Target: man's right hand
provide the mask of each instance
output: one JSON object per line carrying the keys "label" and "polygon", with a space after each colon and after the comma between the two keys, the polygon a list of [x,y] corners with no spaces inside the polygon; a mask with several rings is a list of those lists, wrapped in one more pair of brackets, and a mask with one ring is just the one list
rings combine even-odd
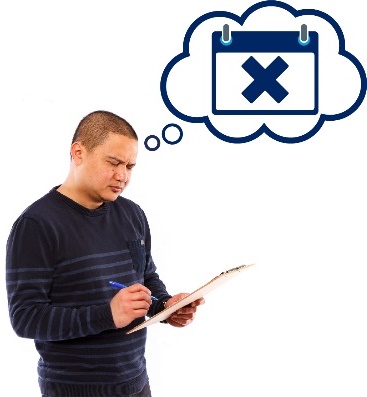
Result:
{"label": "man's right hand", "polygon": [[122,289],[111,299],[110,305],[114,322],[117,328],[122,328],[130,324],[134,319],[146,316],[149,308],[152,302],[150,290],[141,284],[135,284]]}

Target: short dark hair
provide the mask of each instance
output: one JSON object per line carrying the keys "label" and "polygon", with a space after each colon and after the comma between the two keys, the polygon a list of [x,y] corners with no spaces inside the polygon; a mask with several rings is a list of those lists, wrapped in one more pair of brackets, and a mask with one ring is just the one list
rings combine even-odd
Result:
{"label": "short dark hair", "polygon": [[80,122],[73,136],[72,143],[77,142],[81,142],[89,151],[93,149],[97,146],[103,143],[108,136],[109,133],[112,133],[126,136],[133,139],[138,140],[138,137],[132,126],[124,119],[111,112],[99,110],[91,113],[84,117]]}

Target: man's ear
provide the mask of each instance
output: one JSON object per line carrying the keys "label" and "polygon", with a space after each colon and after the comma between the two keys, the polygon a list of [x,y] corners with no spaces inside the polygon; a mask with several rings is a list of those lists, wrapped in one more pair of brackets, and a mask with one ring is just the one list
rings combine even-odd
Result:
{"label": "man's ear", "polygon": [[78,165],[82,162],[82,156],[85,149],[81,143],[79,142],[74,142],[71,146],[70,154],[73,161]]}

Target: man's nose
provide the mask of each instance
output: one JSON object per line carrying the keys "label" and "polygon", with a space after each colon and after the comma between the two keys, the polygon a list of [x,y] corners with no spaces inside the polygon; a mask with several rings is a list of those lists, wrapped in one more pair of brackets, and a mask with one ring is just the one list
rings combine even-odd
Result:
{"label": "man's nose", "polygon": [[121,165],[122,166],[117,167],[115,175],[116,180],[123,182],[126,182],[128,178],[128,175],[127,170],[125,166]]}

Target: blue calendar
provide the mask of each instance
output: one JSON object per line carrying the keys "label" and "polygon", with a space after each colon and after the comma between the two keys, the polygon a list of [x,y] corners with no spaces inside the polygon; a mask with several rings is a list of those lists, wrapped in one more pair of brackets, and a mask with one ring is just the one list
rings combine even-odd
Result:
{"label": "blue calendar", "polygon": [[307,32],[307,37],[300,39],[300,31],[240,31],[226,32],[225,37],[223,31],[215,31],[212,35],[212,113],[220,115],[310,115],[318,113],[318,33],[313,31]]}

